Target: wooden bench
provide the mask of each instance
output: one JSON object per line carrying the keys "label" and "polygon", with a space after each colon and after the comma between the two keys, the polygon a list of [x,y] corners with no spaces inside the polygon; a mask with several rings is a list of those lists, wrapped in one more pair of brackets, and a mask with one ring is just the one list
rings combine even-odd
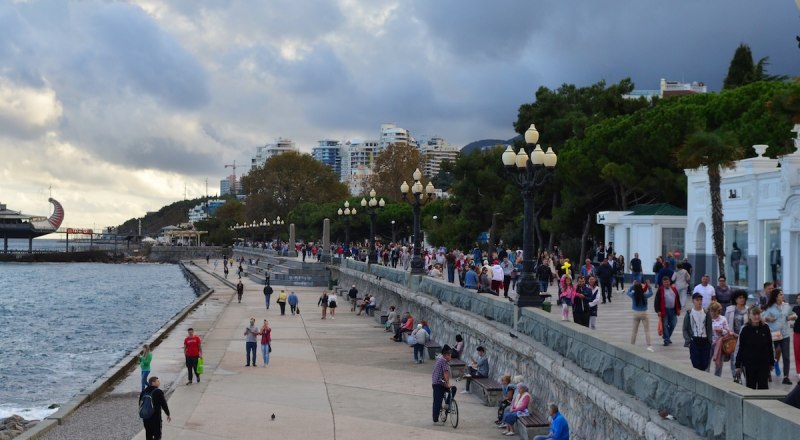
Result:
{"label": "wooden bench", "polygon": [[471,388],[470,392],[477,394],[481,397],[486,406],[497,407],[502,397],[502,386],[500,383],[489,378],[471,378]]}
{"label": "wooden bench", "polygon": [[453,378],[461,378],[465,374],[466,364],[463,360],[457,359],[451,359],[449,362],[450,371]]}
{"label": "wooden bench", "polygon": [[431,340],[430,340],[425,343],[425,344],[428,354],[430,360],[435,360],[436,356],[440,352],[442,347],[435,341]]}
{"label": "wooden bench", "polygon": [[530,415],[519,417],[515,425],[515,430],[523,440],[532,440],[535,435],[546,435],[549,433],[550,423],[548,418],[537,411],[532,407],[532,400],[528,407]]}

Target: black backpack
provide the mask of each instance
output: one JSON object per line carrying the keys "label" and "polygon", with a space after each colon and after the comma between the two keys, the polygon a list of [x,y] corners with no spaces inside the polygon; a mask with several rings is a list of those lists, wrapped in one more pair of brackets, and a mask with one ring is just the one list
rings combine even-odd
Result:
{"label": "black backpack", "polygon": [[153,400],[152,395],[154,390],[149,393],[144,393],[140,401],[139,410],[139,417],[143,419],[148,419],[152,417],[155,413],[155,408],[153,404]]}

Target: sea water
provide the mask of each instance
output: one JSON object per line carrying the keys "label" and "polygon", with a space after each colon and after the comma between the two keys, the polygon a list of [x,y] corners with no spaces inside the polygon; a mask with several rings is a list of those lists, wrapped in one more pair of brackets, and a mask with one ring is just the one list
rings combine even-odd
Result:
{"label": "sea water", "polygon": [[159,264],[41,263],[0,263],[0,419],[16,413],[27,419],[40,419],[55,411],[47,407],[53,404],[63,404],[90,385],[130,352],[139,350],[141,344],[197,297],[177,265]]}

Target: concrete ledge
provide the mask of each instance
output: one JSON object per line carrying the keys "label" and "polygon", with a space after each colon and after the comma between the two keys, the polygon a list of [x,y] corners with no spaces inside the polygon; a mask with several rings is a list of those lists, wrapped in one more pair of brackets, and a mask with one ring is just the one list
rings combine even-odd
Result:
{"label": "concrete ledge", "polygon": [[44,435],[54,428],[59,424],[57,420],[46,418],[46,419],[39,421],[36,425],[14,438],[14,440],[34,440],[42,438]]}
{"label": "concrete ledge", "polygon": [[91,400],[91,396],[86,393],[80,393],[74,397],[68,402],[60,407],[57,412],[47,417],[45,420],[54,420],[59,425],[63,424],[63,420],[70,416],[73,413],[81,406]]}

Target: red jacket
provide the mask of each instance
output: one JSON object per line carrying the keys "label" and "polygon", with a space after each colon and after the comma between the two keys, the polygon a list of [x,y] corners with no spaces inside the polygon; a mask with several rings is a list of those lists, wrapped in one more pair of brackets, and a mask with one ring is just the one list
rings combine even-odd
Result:
{"label": "red jacket", "polygon": [[[663,285],[658,288],[655,298],[654,306],[656,313],[660,313],[665,314],[666,312],[664,291],[664,287]],[[675,304],[676,316],[680,316],[680,296],[675,286],[671,285],[670,287],[673,292],[675,296]]]}

